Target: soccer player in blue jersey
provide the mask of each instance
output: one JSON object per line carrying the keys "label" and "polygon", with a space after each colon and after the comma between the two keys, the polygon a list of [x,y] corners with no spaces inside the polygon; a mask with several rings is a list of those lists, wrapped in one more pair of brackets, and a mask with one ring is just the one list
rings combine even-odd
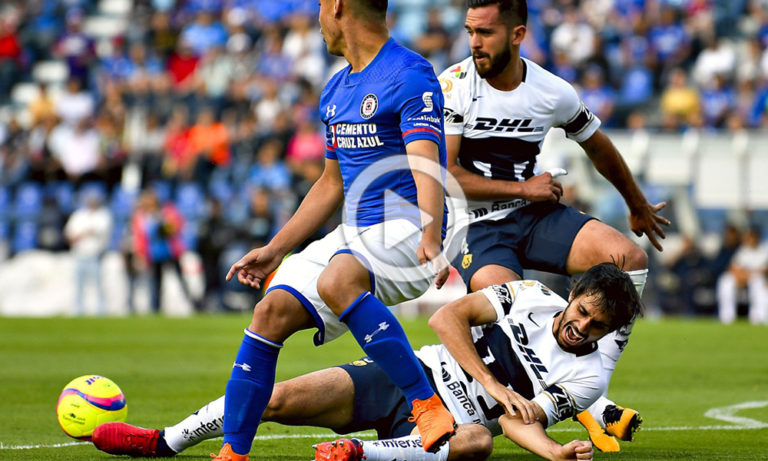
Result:
{"label": "soccer player in blue jersey", "polygon": [[[350,64],[331,78],[321,96],[319,109],[328,130],[325,169],[294,215],[265,247],[254,249],[233,265],[226,278],[236,276],[241,283],[260,289],[261,281],[281,264],[263,300],[257,304],[234,364],[225,395],[224,444],[216,460],[245,460],[273,388],[278,353],[285,339],[298,330],[316,327],[315,344],[328,342],[349,329],[364,350],[406,394],[426,450],[437,450],[454,432],[454,420],[433,391],[399,323],[386,307],[420,296],[434,279],[439,289],[447,277],[447,262],[440,251],[445,230],[443,173],[446,160],[442,120],[443,101],[440,86],[429,62],[390,39],[385,21],[387,0],[320,0],[321,31],[330,53],[344,56]],[[285,256],[320,227],[344,201],[346,222],[322,239],[283,261]]]}

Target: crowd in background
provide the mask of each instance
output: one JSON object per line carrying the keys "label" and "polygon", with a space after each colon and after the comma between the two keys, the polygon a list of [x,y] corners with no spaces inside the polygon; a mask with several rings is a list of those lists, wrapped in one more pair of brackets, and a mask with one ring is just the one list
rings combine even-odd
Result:
{"label": "crowd in background", "polygon": [[[316,20],[318,6],[316,0],[128,0],[127,27],[110,35],[88,33],[88,22],[102,15],[106,0],[10,0],[0,4],[0,237],[9,256],[35,247],[57,252],[78,246],[62,229],[75,210],[101,205],[110,215],[109,235],[99,251],[123,251],[130,266],[147,271],[156,261],[177,260],[179,251],[192,250],[202,255],[210,289],[218,289],[222,272],[216,265],[228,247],[248,248],[263,244],[288,218],[322,170],[325,136],[317,109],[319,93],[327,78],[340,67],[337,59],[327,54]],[[587,105],[609,128],[644,127],[679,133],[688,129],[725,130],[768,128],[768,0],[529,0],[528,34],[521,53],[575,85]],[[389,0],[389,21],[393,37],[428,58],[438,72],[470,55],[463,24],[464,0]],[[40,71],[40,63],[62,63],[67,71],[56,79]],[[152,240],[175,242],[162,256],[152,254]],[[154,196],[157,222],[140,217]],[[162,218],[177,215],[172,226]],[[24,86],[27,97],[17,97]]]}

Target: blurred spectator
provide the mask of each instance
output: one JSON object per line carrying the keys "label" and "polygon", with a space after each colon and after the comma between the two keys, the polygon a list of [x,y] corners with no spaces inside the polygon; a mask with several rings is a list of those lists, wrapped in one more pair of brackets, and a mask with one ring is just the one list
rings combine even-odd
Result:
{"label": "blurred spectator", "polygon": [[16,26],[9,15],[0,13],[0,102],[6,101],[12,86],[17,80],[22,64],[22,50],[17,35]]}
{"label": "blurred spectator", "polygon": [[325,138],[313,124],[307,120],[299,121],[298,129],[288,144],[286,152],[286,159],[289,165],[294,172],[298,171],[305,162],[322,162],[325,152],[326,147]]}
{"label": "blurred spectator", "polygon": [[562,53],[571,64],[578,65],[592,56],[595,50],[595,33],[591,26],[584,21],[580,16],[578,10],[574,7],[569,7],[565,12],[562,23],[553,30],[551,38],[552,53]]}
{"label": "blurred spectator", "polygon": [[727,271],[730,266],[733,257],[740,245],[741,241],[741,234],[738,228],[734,224],[727,223],[724,228],[722,237],[718,251],[708,263],[708,268],[710,272],[711,282],[713,286],[717,279]]}
{"label": "blurred spectator", "polygon": [[181,237],[184,221],[177,209],[170,201],[161,206],[157,197],[153,191],[147,189],[140,197],[136,211],[133,216],[131,224],[134,250],[141,266],[150,272],[150,306],[154,313],[159,313],[163,280],[163,272],[166,267],[172,268],[178,277],[183,291],[196,310],[199,306],[193,298],[181,270],[180,261],[181,256],[185,249]]}
{"label": "blurred spectator", "polygon": [[95,109],[94,101],[91,95],[82,89],[82,81],[78,78],[72,77],[67,83],[66,91],[59,95],[55,103],[55,108],[56,114],[63,122],[72,126],[78,125],[81,120],[93,117]]}
{"label": "blurred spectator", "polygon": [[699,300],[704,296],[697,296],[699,290],[705,288],[708,277],[707,262],[705,257],[693,238],[685,234],[682,239],[682,246],[679,253],[669,262],[668,269],[671,276],[664,294],[658,298],[662,303],[662,309],[666,312],[671,312],[689,314],[696,314],[704,310]]}
{"label": "blurred spectator", "polygon": [[188,45],[197,56],[203,56],[211,49],[215,47],[223,47],[226,43],[228,36],[226,28],[214,18],[213,11],[205,9],[201,9],[197,13],[193,22],[185,27],[181,32],[180,40]]}
{"label": "blurred spectator", "polygon": [[48,119],[52,119],[56,117],[56,107],[47,89],[44,85],[40,84],[38,87],[38,91],[35,97],[29,104],[28,109],[32,118],[32,124],[37,125]]}
{"label": "blurred spectator", "polygon": [[101,205],[100,198],[95,194],[91,193],[85,196],[84,205],[72,214],[65,227],[64,232],[69,243],[75,262],[75,281],[76,285],[75,298],[76,315],[85,315],[85,290],[87,285],[91,285],[95,289],[97,297],[97,313],[104,316],[107,312],[106,300],[101,275],[101,262],[104,254],[108,248],[113,224],[111,215],[107,209]]}
{"label": "blurred spectator", "polygon": [[735,106],[736,95],[733,89],[727,82],[723,75],[715,75],[712,81],[704,87],[701,92],[701,103],[702,115],[706,126],[710,128],[718,128],[723,126],[728,116]]}
{"label": "blurred spectator", "polygon": [[316,23],[315,18],[304,15],[296,14],[291,17],[289,30],[285,38],[282,49],[283,54],[289,58],[293,64],[293,75],[311,82],[315,87],[323,85],[325,74],[325,65],[323,40]]}
{"label": "blurred spectator", "polygon": [[64,123],[59,124],[50,134],[50,140],[49,147],[53,155],[62,166],[64,172],[71,181],[80,184],[85,181],[98,179],[97,170],[102,164],[102,157],[100,149],[100,141],[98,133],[93,128],[90,120],[83,118],[74,127]]}
{"label": "blurred spectator", "polygon": [[279,140],[273,139],[268,139],[260,148],[257,155],[256,163],[252,168],[249,174],[248,181],[249,185],[274,191],[286,189],[290,186],[290,174],[288,169],[284,162],[280,160],[283,147]]}
{"label": "blurred spectator", "polygon": [[198,251],[201,257],[205,281],[205,291],[202,304],[207,310],[229,310],[224,295],[224,278],[227,268],[222,265],[222,256],[226,248],[237,240],[237,229],[225,220],[221,202],[217,198],[213,198],[208,201],[209,209],[208,217],[202,224],[200,230],[200,238],[198,244]]}
{"label": "blurred spectator", "polygon": [[768,287],[766,283],[766,271],[768,267],[768,245],[760,242],[760,229],[751,226],[743,235],[741,244],[732,259],[729,269],[719,279],[717,285],[718,313],[721,323],[730,324],[735,320],[737,313],[737,303],[739,290],[746,288],[748,293],[749,321],[754,324],[763,323],[768,323]]}
{"label": "blurred spectator", "polygon": [[706,48],[699,53],[697,57],[691,74],[695,83],[700,86],[707,86],[718,76],[729,78],[734,75],[736,67],[736,54],[734,49],[722,39],[721,40],[710,34],[705,38]]}
{"label": "blurred spectator", "polygon": [[230,161],[229,138],[228,130],[224,124],[216,120],[212,109],[206,108],[201,111],[196,123],[189,131],[190,166],[194,177],[186,179],[195,179],[205,186],[214,168],[227,166]]}
{"label": "blurred spectator", "polygon": [[54,55],[65,59],[68,66],[70,78],[76,79],[81,82],[86,86],[90,83],[89,79],[90,75],[89,70],[95,56],[94,43],[92,39],[82,32],[82,25],[84,18],[84,12],[78,8],[72,8],[67,11],[66,16],[66,29],[64,35],[60,37],[55,46],[54,51]]}
{"label": "blurred spectator", "polygon": [[696,90],[687,84],[687,76],[685,72],[682,68],[676,68],[671,71],[669,75],[669,84],[662,94],[661,99],[662,125],[664,129],[669,130],[676,131],[692,125],[698,125],[700,122],[700,105],[699,96]]}
{"label": "blurred spectator", "polygon": [[164,59],[168,59],[176,49],[179,34],[177,30],[171,27],[170,14],[165,11],[158,11],[152,16],[151,23],[151,27],[149,37],[149,47],[157,52]]}
{"label": "blurred spectator", "polygon": [[613,118],[615,95],[614,90],[604,81],[604,71],[596,66],[588,68],[584,75],[582,80],[581,93],[581,98],[584,103],[594,114],[598,116],[605,126],[609,127],[613,125]]}
{"label": "blurred spectator", "polygon": [[170,79],[176,91],[184,93],[192,89],[196,81],[196,73],[199,61],[199,57],[195,55],[193,50],[189,44],[183,40],[179,40],[176,51],[168,58],[167,65],[167,69],[170,75]]}

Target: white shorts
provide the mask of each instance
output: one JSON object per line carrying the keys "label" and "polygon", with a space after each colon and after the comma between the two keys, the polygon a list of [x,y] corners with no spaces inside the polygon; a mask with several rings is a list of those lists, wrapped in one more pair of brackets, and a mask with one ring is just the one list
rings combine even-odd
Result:
{"label": "white shorts", "polygon": [[318,278],[332,257],[340,253],[352,253],[368,268],[371,278],[371,292],[386,305],[390,306],[416,298],[427,290],[435,276],[429,266],[420,265],[416,253],[421,240],[421,230],[408,220],[400,219],[365,227],[356,228],[342,224],[323,238],[312,243],[299,253],[291,255],[281,263],[266,292],[277,289],[288,291],[298,299],[314,318],[319,330],[313,339],[317,346],[331,341],[347,331],[347,327],[319,296],[317,289]]}

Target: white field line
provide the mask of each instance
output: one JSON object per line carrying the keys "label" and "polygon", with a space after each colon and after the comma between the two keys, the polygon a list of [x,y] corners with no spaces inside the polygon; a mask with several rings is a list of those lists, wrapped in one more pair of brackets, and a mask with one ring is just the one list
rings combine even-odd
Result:
{"label": "white field line", "polygon": [[[768,428],[768,423],[763,422],[749,418],[734,416],[735,412],[744,409],[762,408],[768,406],[768,401],[752,401],[724,407],[713,408],[705,412],[705,416],[711,418],[733,423],[734,425],[675,426],[642,427],[642,432],[702,431],[733,430],[745,430],[764,429]],[[305,439],[328,439],[336,437],[336,433],[330,432],[307,434],[289,434],[257,435],[254,440]],[[53,444],[19,445],[6,445],[0,442],[0,450],[21,450],[45,448],[56,448],[89,444],[89,442],[72,442]],[[583,432],[584,428],[576,427],[556,428],[549,429],[550,432]],[[372,430],[348,435],[363,438],[372,438],[376,435]],[[220,437],[211,440],[221,440]]]}

